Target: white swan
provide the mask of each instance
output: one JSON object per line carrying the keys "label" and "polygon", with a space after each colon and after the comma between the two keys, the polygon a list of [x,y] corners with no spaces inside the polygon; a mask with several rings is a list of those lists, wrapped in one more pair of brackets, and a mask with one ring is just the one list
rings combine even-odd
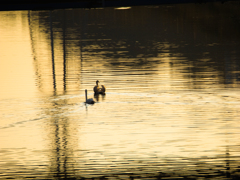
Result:
{"label": "white swan", "polygon": [[105,93],[106,89],[104,85],[100,85],[102,86],[98,85],[99,81],[97,79],[96,84],[96,86],[94,86],[93,90],[95,94],[96,95],[101,94],[105,95]]}
{"label": "white swan", "polygon": [[86,102],[84,103],[90,104],[94,104],[96,102],[92,99],[94,98],[87,99],[87,89],[85,89],[85,94]]}

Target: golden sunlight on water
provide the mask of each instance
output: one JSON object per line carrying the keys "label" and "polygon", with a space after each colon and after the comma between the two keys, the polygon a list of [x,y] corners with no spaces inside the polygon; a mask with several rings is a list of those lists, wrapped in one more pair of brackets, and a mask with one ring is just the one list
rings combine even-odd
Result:
{"label": "golden sunlight on water", "polygon": [[[239,164],[240,156],[239,131],[240,100],[239,89],[240,59],[239,48],[239,18],[238,3],[229,3],[223,4],[207,4],[175,5],[169,6],[120,8],[59,10],[47,11],[32,11],[0,12],[0,45],[1,49],[0,60],[0,177],[4,179],[78,179],[91,178],[114,179],[205,179],[237,179],[240,174]],[[92,89],[97,79],[107,87],[106,95],[94,96]],[[93,105],[85,105],[84,89],[88,89],[88,96],[97,102]]]}
{"label": "golden sunlight on water", "polygon": [[28,25],[27,19],[24,17],[28,14],[20,12],[1,12],[1,24],[0,28],[1,36],[0,46],[1,50],[0,59],[1,59],[0,64],[0,75],[1,91],[0,98],[10,98],[14,96],[23,96],[33,94],[37,90],[34,83],[34,73],[32,57],[31,44]]}

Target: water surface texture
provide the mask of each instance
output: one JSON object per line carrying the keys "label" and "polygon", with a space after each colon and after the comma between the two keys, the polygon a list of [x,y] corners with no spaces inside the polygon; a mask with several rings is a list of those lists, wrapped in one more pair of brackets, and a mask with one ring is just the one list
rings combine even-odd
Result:
{"label": "water surface texture", "polygon": [[[191,4],[142,7],[58,10],[46,11],[0,11],[0,179],[173,179],[236,179],[240,177],[240,117],[240,6],[239,2]],[[94,96],[92,89],[98,79],[107,89],[106,95]],[[88,89],[88,96],[97,102],[93,105],[85,105],[85,89]]]}

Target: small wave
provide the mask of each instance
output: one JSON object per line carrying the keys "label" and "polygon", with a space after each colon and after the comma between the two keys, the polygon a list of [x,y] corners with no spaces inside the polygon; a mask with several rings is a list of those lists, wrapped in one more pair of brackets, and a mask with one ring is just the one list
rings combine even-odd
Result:
{"label": "small wave", "polygon": [[6,125],[7,126],[0,127],[0,129],[5,129],[14,127],[20,124],[23,124],[28,122],[40,120],[45,118],[46,117],[42,117],[40,118],[36,118],[28,120],[22,121],[17,122]]}

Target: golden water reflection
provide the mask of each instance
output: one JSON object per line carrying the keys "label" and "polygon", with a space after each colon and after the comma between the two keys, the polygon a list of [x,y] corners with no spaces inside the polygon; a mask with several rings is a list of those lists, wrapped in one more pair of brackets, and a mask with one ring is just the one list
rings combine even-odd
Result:
{"label": "golden water reflection", "polygon": [[1,24],[0,29],[1,35],[0,46],[1,50],[0,57],[0,77],[1,89],[0,98],[8,98],[21,96],[27,96],[31,95],[34,96],[34,92],[37,90],[34,83],[34,70],[32,67],[33,61],[32,63],[32,58],[31,43],[29,33],[29,28],[27,20],[26,13],[17,11],[15,12],[1,12]]}
{"label": "golden water reflection", "polygon": [[[38,11],[1,12],[1,33],[0,47],[4,50],[1,54],[0,79],[1,89],[0,100],[0,157],[0,174],[3,178],[74,179],[101,177],[123,179],[146,178],[172,178],[176,177],[189,178],[217,178],[221,179],[239,177],[239,109],[240,105],[239,84],[239,33],[236,29],[240,25],[235,23],[239,12],[235,7],[240,5],[228,3],[224,5],[215,4],[200,4],[150,7],[134,7],[122,10],[111,8],[102,9]],[[108,88],[105,96],[93,97],[92,89],[97,79]],[[88,89],[88,95],[98,102],[93,105],[85,105],[84,89]],[[225,17],[218,13],[220,10],[225,12]]]}

